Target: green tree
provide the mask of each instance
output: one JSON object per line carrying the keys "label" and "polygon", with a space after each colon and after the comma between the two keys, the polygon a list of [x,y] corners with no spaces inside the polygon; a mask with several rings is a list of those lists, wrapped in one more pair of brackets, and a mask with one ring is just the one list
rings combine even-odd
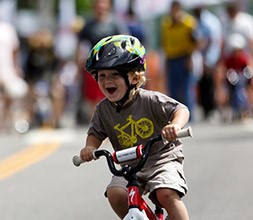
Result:
{"label": "green tree", "polygon": [[76,0],[76,10],[78,15],[84,15],[90,12],[91,10],[92,4],[92,0]]}

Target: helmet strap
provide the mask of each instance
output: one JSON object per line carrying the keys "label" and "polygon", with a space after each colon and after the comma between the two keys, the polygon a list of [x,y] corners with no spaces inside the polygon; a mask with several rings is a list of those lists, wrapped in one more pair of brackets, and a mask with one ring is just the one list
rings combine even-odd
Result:
{"label": "helmet strap", "polygon": [[116,111],[118,114],[121,110],[123,106],[129,98],[129,97],[131,90],[136,88],[136,85],[129,85],[127,90],[125,94],[122,99],[118,100],[120,101],[114,102],[117,104],[116,107]]}
{"label": "helmet strap", "polygon": [[136,88],[136,85],[131,85],[129,81],[128,75],[128,71],[121,70],[118,72],[120,72],[122,77],[123,77],[128,88],[125,94],[122,99],[118,100],[120,101],[114,102],[118,105],[116,107],[116,111],[118,114],[121,110],[123,106],[129,98],[129,97],[131,90]]}

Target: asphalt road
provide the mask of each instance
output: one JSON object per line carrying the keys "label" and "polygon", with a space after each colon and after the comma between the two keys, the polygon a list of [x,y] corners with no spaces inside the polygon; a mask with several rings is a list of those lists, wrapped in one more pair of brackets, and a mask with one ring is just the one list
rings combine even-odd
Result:
{"label": "asphalt road", "polygon": [[[88,163],[78,168],[72,165],[72,156],[79,153],[86,134],[86,127],[76,129],[48,130],[35,130],[24,135],[12,134],[0,134],[0,220],[7,220],[97,220],[101,219],[108,220],[117,219],[103,195],[105,187],[110,179],[110,174],[103,159]],[[213,219],[224,220],[253,220],[253,188],[253,174],[252,170],[253,164],[253,122],[245,124],[225,124],[213,125],[205,123],[193,124],[194,138],[183,139],[185,157],[185,171],[188,182],[189,191],[184,200],[189,212],[190,220],[209,220]],[[109,143],[105,143],[104,147],[108,147]]]}

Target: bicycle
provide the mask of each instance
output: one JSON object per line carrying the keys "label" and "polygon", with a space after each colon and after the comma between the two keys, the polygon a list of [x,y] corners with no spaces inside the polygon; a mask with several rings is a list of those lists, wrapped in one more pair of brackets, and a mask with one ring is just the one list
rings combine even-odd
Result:
{"label": "bicycle", "polygon": [[[163,208],[156,205],[154,212],[151,208],[141,195],[139,191],[137,178],[136,173],[142,169],[146,162],[148,158],[150,150],[153,144],[158,141],[162,141],[163,139],[161,135],[159,135],[152,138],[145,145],[140,145],[111,153],[107,150],[102,149],[100,150],[96,150],[92,153],[95,160],[100,158],[101,156],[105,156],[110,170],[113,175],[118,176],[123,176],[128,182],[127,186],[128,192],[128,212],[123,220],[164,220]],[[178,132],[177,136],[178,138],[189,137],[193,137],[191,126],[186,129],[183,129]],[[138,163],[134,166],[125,165],[120,168],[116,168],[115,164],[117,164],[133,160],[139,159]],[[74,156],[72,161],[75,166],[79,166],[86,161],[81,160],[79,156]],[[168,220],[168,217],[165,219]]]}

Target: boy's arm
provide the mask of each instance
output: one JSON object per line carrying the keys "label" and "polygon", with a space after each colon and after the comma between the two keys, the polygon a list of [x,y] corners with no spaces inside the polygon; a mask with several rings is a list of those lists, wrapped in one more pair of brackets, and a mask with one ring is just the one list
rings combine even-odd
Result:
{"label": "boy's arm", "polygon": [[85,161],[87,161],[87,162],[92,160],[93,158],[94,160],[93,155],[93,151],[99,148],[102,142],[101,140],[100,140],[95,136],[91,134],[87,136],[86,143],[85,147],[80,151],[80,158]]}
{"label": "boy's arm", "polygon": [[173,118],[169,124],[165,126],[162,130],[162,134],[165,139],[169,141],[175,140],[177,137],[177,132],[180,130],[188,123],[190,115],[189,110],[186,108],[181,108],[174,113]]}

